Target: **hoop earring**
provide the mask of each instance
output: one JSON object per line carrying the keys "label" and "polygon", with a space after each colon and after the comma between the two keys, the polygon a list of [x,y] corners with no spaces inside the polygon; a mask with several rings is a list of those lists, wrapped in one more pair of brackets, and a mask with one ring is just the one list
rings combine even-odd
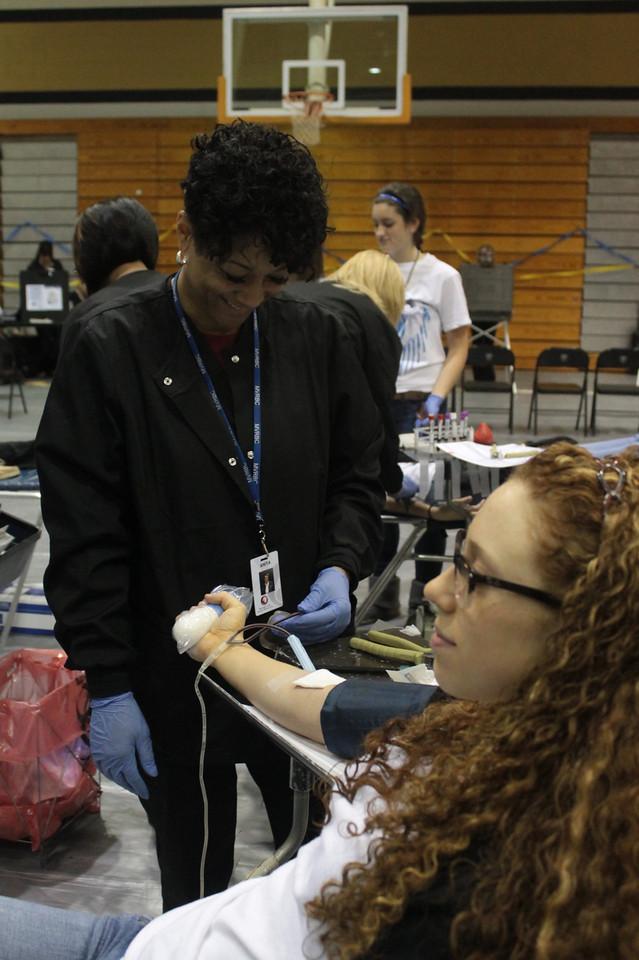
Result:
{"label": "hoop earring", "polygon": [[176,257],[175,257],[177,265],[185,265],[188,261],[188,257],[183,254],[180,248],[176,253]]}

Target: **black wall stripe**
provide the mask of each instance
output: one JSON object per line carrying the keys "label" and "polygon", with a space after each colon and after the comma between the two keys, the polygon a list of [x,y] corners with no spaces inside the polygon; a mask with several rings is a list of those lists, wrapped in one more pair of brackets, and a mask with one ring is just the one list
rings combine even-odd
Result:
{"label": "black wall stripe", "polygon": [[[639,87],[557,87],[545,86],[497,87],[493,86],[479,87],[413,87],[413,101],[444,100],[607,100],[616,101],[639,100]],[[215,87],[186,89],[62,91],[0,92],[0,104],[91,103],[137,103],[188,102],[215,103],[217,94]],[[280,91],[248,90],[241,92],[251,101],[278,101]],[[360,92],[360,100],[377,99],[380,93],[368,89]]]}
{"label": "black wall stripe", "polygon": [[[547,15],[573,13],[586,14],[619,13],[637,13],[637,0],[504,0],[500,3],[493,0],[472,0],[457,3],[445,2],[408,3],[410,16],[462,16],[483,14],[514,15],[541,14]],[[207,6],[139,7],[122,9],[115,7],[83,9],[54,9],[0,10],[0,22],[71,22],[120,21],[200,20],[221,19],[223,4],[213,5]]]}

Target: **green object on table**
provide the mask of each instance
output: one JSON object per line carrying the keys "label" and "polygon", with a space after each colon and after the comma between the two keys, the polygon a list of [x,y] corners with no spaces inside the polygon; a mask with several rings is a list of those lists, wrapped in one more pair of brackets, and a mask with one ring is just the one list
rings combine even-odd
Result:
{"label": "green object on table", "polygon": [[423,648],[419,651],[400,647],[384,645],[374,641],[357,637],[353,637],[349,642],[350,647],[365,653],[384,658],[396,660],[406,663],[418,664],[424,662],[426,654],[431,651],[427,648]]}
{"label": "green object on table", "polygon": [[384,645],[403,649],[420,653],[424,653],[427,649],[423,644],[419,644],[412,640],[382,631],[374,630],[369,630],[367,636],[368,640]]}

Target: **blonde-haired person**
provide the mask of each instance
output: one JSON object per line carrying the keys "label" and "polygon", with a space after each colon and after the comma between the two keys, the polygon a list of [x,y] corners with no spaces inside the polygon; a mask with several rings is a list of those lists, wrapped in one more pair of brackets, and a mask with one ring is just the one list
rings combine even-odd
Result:
{"label": "blonde-haired person", "polygon": [[396,263],[387,255],[375,250],[364,250],[355,254],[346,261],[335,271],[327,276],[324,281],[334,283],[368,296],[385,315],[395,328],[399,324],[405,301],[405,283],[400,270]]}
{"label": "blonde-haired person", "polygon": [[[425,504],[415,497],[419,487],[411,478],[404,475],[397,461],[409,459],[400,453],[398,432],[394,410],[396,406],[395,393],[402,347],[396,328],[401,318],[406,298],[406,289],[401,270],[391,256],[376,250],[365,250],[354,254],[335,271],[320,282],[298,282],[288,284],[281,296],[320,304],[326,307],[342,321],[355,348],[383,422],[385,439],[380,455],[380,476],[387,494],[386,511],[393,512],[398,509],[435,520],[420,540],[423,553],[442,553],[447,530],[439,521],[459,523],[459,512],[465,511],[468,502],[464,499],[451,508],[446,505]],[[400,579],[395,575],[367,616],[366,624],[381,619],[388,620],[400,615]],[[370,582],[372,586],[397,550],[398,526],[384,527],[384,548]],[[420,585],[418,602],[422,602]]]}
{"label": "blonde-haired person", "polygon": [[417,490],[416,485],[404,482],[402,471],[398,465],[399,443],[391,411],[401,351],[401,343],[395,329],[401,313],[405,295],[405,285],[399,268],[392,259],[377,251],[368,250],[358,253],[342,264],[338,270],[322,281],[299,282],[289,283],[278,297],[302,303],[310,302],[325,307],[340,320],[354,347],[366,377],[371,394],[379,410],[384,427],[385,439],[380,455],[380,477],[386,491],[391,495],[413,497]]}
{"label": "blonde-haired person", "polygon": [[[331,816],[320,836],[268,877],[244,882],[223,893],[164,915],[135,935],[136,918],[110,919],[122,936],[124,960],[212,960],[216,957],[269,960],[285,957],[394,960],[572,960],[578,958],[633,960],[639,955],[639,821],[639,649],[635,630],[639,617],[639,451],[636,447],[600,462],[580,448],[562,442],[535,456],[490,496],[458,544],[455,563],[425,588],[439,609],[433,643],[437,681],[456,700],[434,703],[415,716],[395,719],[367,737],[366,755],[332,794]],[[348,687],[369,688],[370,715],[376,716],[379,690],[413,685],[358,680],[319,690],[294,686],[304,671],[269,659],[246,645],[224,647],[214,668],[244,695],[290,727],[333,746],[336,734],[348,724]],[[108,920],[52,910],[47,921],[42,907],[0,899],[4,960],[52,960],[53,932],[61,930],[64,960],[85,960],[68,945],[76,928],[104,926]],[[202,660],[243,629],[244,613],[240,603],[223,593],[224,613],[193,653]]]}

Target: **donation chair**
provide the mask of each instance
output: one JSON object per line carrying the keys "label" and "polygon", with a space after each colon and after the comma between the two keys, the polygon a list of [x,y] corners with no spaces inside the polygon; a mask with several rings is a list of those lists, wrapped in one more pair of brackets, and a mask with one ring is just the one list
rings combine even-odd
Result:
{"label": "donation chair", "polygon": [[[510,434],[513,432],[514,399],[516,390],[515,379],[515,357],[513,352],[506,347],[494,345],[474,345],[469,348],[467,361],[467,365],[462,372],[460,387],[461,395],[461,409],[464,408],[464,392],[477,392],[495,394],[506,394],[510,395],[508,425]],[[507,379],[498,379],[490,380],[478,378],[476,372],[484,368],[488,369],[502,367]],[[473,377],[469,378],[467,374],[468,367],[473,367]]]}
{"label": "donation chair", "polygon": [[[623,348],[609,348],[598,354],[595,371],[590,424],[591,434],[596,434],[596,410],[598,394],[610,396],[615,395],[631,397],[639,397],[639,350],[635,350]],[[617,382],[613,382],[609,380],[601,381],[600,374],[606,371],[615,375]],[[634,375],[634,382],[630,382],[629,375]]]}
{"label": "donation chair", "polygon": [[[586,351],[580,348],[546,348],[537,356],[527,428],[530,430],[534,412],[534,433],[537,433],[539,395],[570,395],[579,397],[579,402],[576,421],[576,429],[580,428],[579,423],[583,409],[584,434],[588,433],[587,412],[587,384],[589,357]],[[574,379],[561,381],[540,378],[541,372],[549,369],[571,371]]]}

